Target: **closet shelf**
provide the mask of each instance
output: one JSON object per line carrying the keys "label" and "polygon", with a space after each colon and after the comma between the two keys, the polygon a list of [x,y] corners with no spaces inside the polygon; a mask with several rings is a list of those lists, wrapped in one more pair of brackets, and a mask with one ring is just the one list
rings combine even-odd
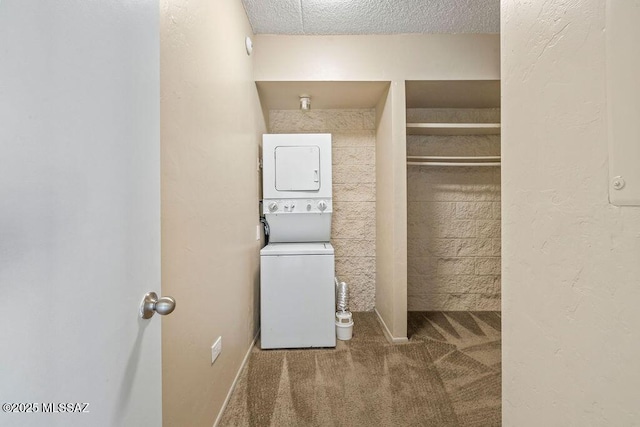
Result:
{"label": "closet shelf", "polygon": [[483,135],[500,134],[500,123],[407,123],[406,126],[408,135]]}
{"label": "closet shelf", "polygon": [[487,166],[500,166],[500,156],[407,156],[407,165],[426,166],[462,166],[466,167]]}

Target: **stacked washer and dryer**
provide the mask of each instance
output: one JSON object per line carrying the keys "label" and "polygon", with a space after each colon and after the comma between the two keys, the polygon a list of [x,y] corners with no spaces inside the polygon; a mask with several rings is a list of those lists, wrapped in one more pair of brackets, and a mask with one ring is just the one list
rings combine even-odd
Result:
{"label": "stacked washer and dryer", "polygon": [[330,243],[332,208],[331,134],[265,134],[263,138],[263,214],[269,227],[269,243],[261,251],[261,283],[260,287],[261,317],[261,349],[281,348],[336,347],[335,323],[334,250]]}

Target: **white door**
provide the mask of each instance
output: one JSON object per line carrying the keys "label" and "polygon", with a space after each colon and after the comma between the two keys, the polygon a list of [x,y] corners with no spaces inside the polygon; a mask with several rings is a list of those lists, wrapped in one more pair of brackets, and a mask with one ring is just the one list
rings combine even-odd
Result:
{"label": "white door", "polygon": [[158,2],[150,0],[63,0],[0,0],[0,404],[0,426],[161,426],[161,378],[160,315],[144,321],[138,317],[139,304],[146,291],[160,292],[159,143],[159,53]]}

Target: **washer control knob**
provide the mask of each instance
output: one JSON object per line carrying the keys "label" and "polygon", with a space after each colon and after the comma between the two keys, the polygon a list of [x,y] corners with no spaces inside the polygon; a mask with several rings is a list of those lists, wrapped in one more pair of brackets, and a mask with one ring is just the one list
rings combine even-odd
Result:
{"label": "washer control knob", "polygon": [[289,205],[287,202],[284,206],[284,208],[285,212],[289,210]]}
{"label": "washer control knob", "polygon": [[311,203],[307,203],[306,208],[307,211],[311,211],[312,206]]}
{"label": "washer control knob", "polygon": [[327,203],[324,201],[319,201],[317,205],[318,209],[322,212],[322,211],[326,210],[327,206]]}
{"label": "washer control knob", "polygon": [[274,212],[278,210],[278,206],[276,202],[271,202],[268,207],[271,212]]}

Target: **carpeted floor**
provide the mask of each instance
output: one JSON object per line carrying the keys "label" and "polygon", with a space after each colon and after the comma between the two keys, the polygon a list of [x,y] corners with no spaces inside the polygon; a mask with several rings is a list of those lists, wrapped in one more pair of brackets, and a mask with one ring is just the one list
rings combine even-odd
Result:
{"label": "carpeted floor", "polygon": [[409,344],[392,345],[387,342],[373,312],[354,313],[354,332],[352,341],[338,342],[336,349],[274,350],[253,350],[219,425],[224,426],[461,426],[499,426],[501,422],[501,320],[499,312],[410,312],[408,322]]}

